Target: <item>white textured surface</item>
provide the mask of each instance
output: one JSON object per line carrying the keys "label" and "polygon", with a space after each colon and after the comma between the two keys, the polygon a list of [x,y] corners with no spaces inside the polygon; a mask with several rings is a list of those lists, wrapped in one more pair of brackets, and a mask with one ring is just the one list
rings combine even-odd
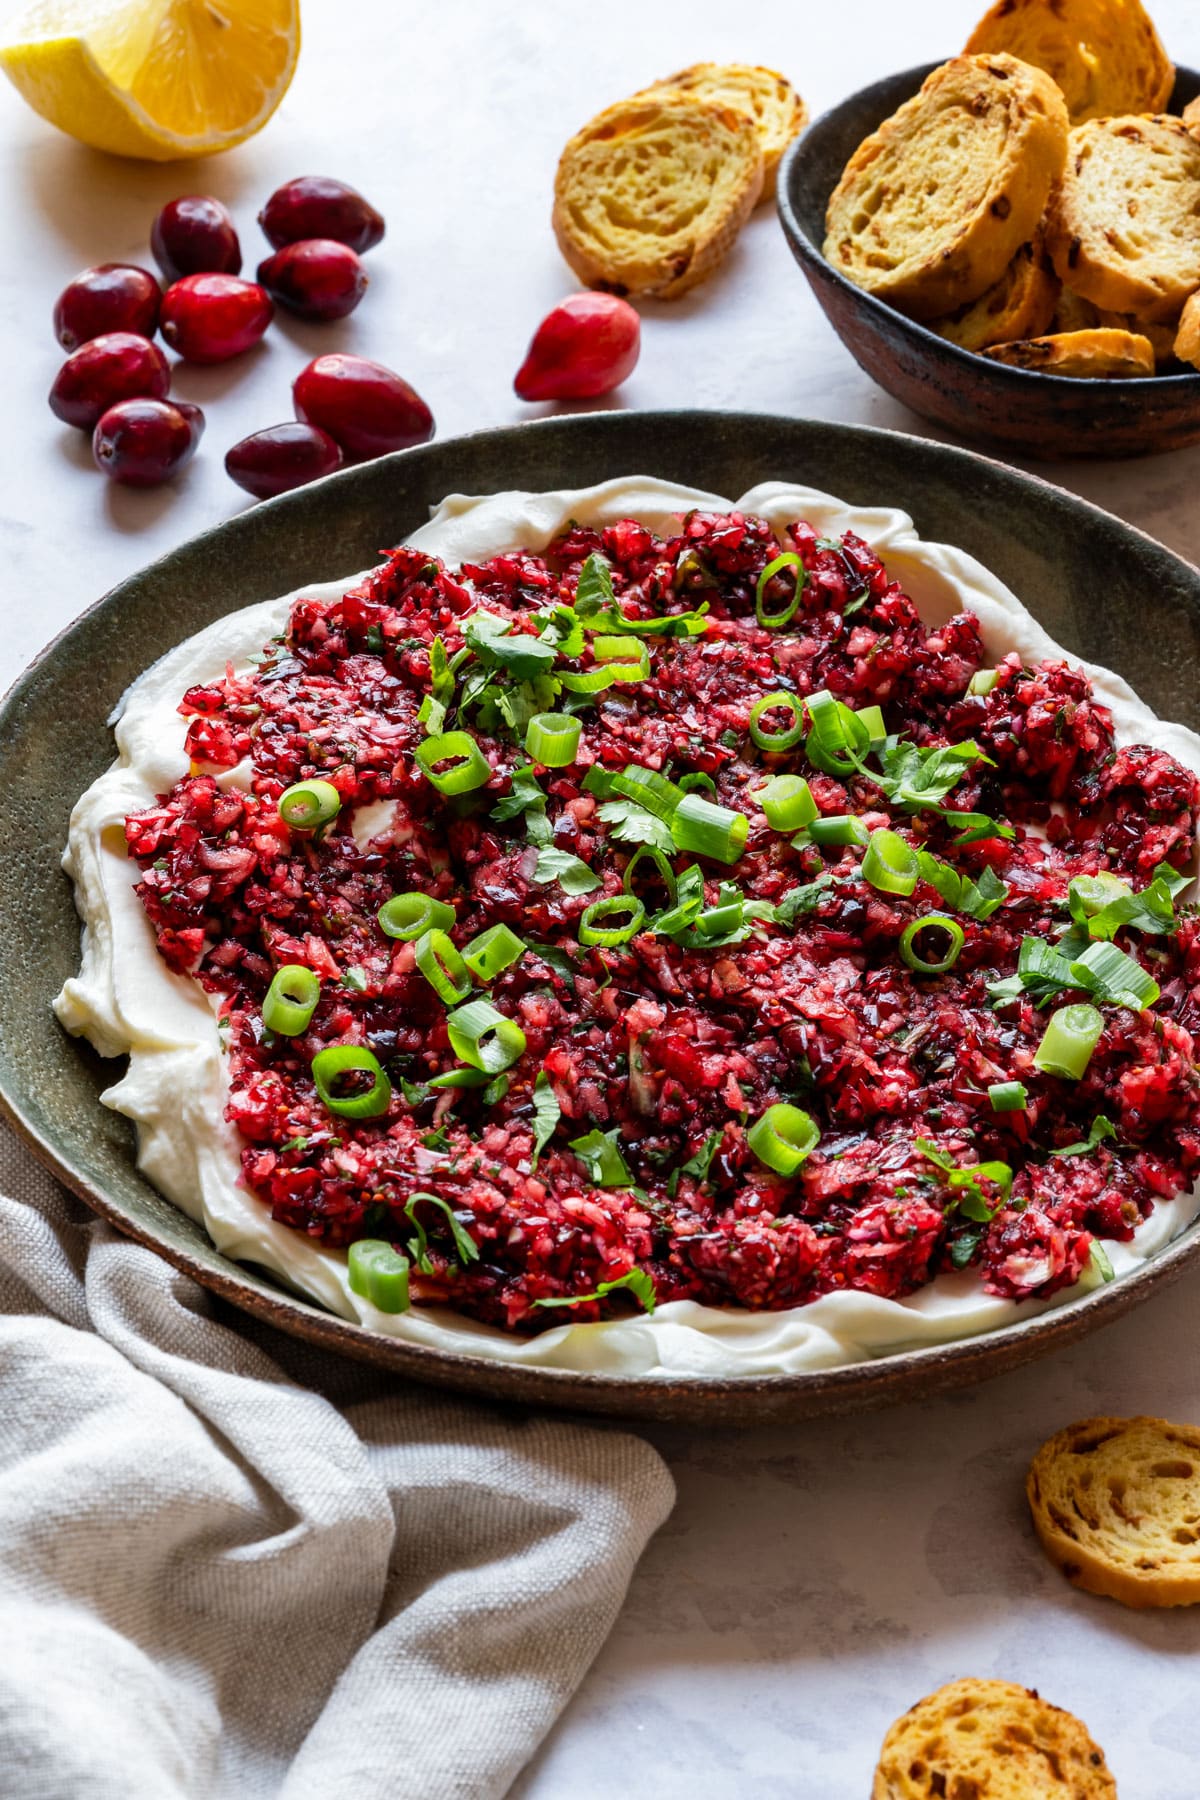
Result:
{"label": "white textured surface", "polygon": [[[305,0],[307,44],[290,97],[261,140],[192,172],[114,163],[64,143],[0,88],[0,322],[6,337],[0,538],[5,564],[0,680],[11,678],[48,637],[111,583],[242,504],[220,468],[224,449],[247,431],[287,416],[290,378],[306,357],[335,344],[391,361],[428,397],[443,435],[542,412],[515,402],[509,384],[537,318],[571,285],[546,226],[552,168],[560,143],[590,112],[638,83],[698,58],[758,59],[791,72],[816,113],[865,81],[955,50],[980,10],[971,2],[765,0],[751,13],[710,0],[609,0],[600,11],[429,0]],[[877,1745],[889,1720],[930,1686],[959,1673],[999,1674],[1033,1683],[1086,1718],[1108,1751],[1124,1800],[1196,1800],[1191,1660],[1200,1649],[1200,1614],[1141,1618],[1071,1592],[1044,1565],[1025,1528],[1018,1487],[1025,1460],[1043,1435],[1084,1411],[1145,1409],[1200,1421],[1199,1274],[1147,1309],[1075,1351],[961,1397],[872,1418],[733,1438],[673,1429],[655,1433],[680,1479],[680,1507],[645,1559],[616,1632],[546,1750],[517,1790],[523,1800],[599,1800],[614,1790],[702,1800],[766,1793],[816,1800],[865,1800]],[[176,493],[120,494],[91,474],[80,440],[52,420],[43,402],[57,363],[47,317],[55,292],[85,262],[142,258],[153,211],[176,192],[214,190],[236,208],[250,265],[262,249],[252,215],[278,180],[312,170],[358,182],[387,213],[391,235],[371,257],[372,288],[357,315],[340,327],[283,326],[243,365],[186,374],[178,390],[210,408],[206,445]],[[675,306],[646,309],[642,363],[620,395],[625,406],[740,405],[932,432],[871,384],[832,337],[764,206],[722,274]],[[1200,449],[1144,462],[1042,469],[1200,561]],[[1155,0],[1153,10],[1172,52],[1200,64],[1200,26],[1193,0]]]}

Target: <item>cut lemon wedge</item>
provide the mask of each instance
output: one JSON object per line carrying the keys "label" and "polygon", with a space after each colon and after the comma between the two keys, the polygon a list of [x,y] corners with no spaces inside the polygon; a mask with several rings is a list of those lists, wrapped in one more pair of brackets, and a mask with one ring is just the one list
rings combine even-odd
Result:
{"label": "cut lemon wedge", "polygon": [[131,157],[162,161],[208,155],[239,144],[260,129],[277,108],[292,79],[300,47],[299,0],[35,0],[7,26],[0,47],[0,65],[33,109],[69,135],[96,148]]}

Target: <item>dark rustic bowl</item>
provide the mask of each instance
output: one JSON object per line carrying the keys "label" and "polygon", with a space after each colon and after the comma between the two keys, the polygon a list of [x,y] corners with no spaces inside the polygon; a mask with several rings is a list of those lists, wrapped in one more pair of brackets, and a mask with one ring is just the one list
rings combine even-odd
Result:
{"label": "dark rustic bowl", "polygon": [[[822,254],[827,203],[853,150],[918,89],[935,64],[893,75],[858,92],[825,114],[787,149],[778,174],[778,209],[786,238],[829,321],[857,362],[885,389],[917,413],[967,437],[994,441],[1032,459],[1111,458],[1174,450],[1200,441],[1200,372],[1193,371],[1136,380],[1071,378],[1013,368],[960,348],[856,286],[830,264]],[[1179,68],[1170,110],[1178,112],[1200,91],[1200,73]]]}
{"label": "dark rustic bowl", "polygon": [[895,504],[911,513],[924,537],[960,544],[1011,584],[1064,646],[1121,670],[1163,715],[1200,725],[1194,673],[1200,653],[1200,572],[1113,517],[1034,478],[960,450],[883,431],[754,415],[683,412],[564,417],[422,447],[353,469],[244,513],[184,546],[117,587],[69,628],[18,681],[0,709],[0,762],[5,778],[0,827],[0,1103],[33,1150],[97,1213],[239,1307],[315,1344],[395,1370],[398,1376],[530,1403],[637,1416],[745,1423],[870,1406],[976,1382],[1080,1337],[1148,1298],[1196,1258],[1200,1224],[1131,1276],[1045,1315],[978,1338],[827,1372],[777,1377],[625,1379],[511,1366],[409,1346],[334,1317],[218,1253],[199,1228],[137,1174],[130,1122],[97,1104],[116,1069],[57,1027],[48,1003],[78,962],[80,930],[59,858],[73,801],[113,757],[107,719],[127,684],[165,650],[232,609],[368,565],[425,519],[429,508],[449,492],[584,485],[624,473],[649,472],[733,496],[768,476],[807,482],[858,504]]}

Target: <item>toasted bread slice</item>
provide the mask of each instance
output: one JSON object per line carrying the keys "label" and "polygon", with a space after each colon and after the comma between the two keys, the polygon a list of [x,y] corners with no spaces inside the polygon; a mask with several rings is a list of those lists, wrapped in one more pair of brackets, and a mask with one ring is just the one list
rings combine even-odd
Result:
{"label": "toasted bread slice", "polygon": [[973,302],[1002,278],[1021,245],[1032,239],[1066,155],[1067,117],[1062,97],[1049,76],[1006,55],[957,58],[933,71],[920,90],[855,150],[828,204],[824,253],[832,265],[863,288],[921,320],[941,318]]}
{"label": "toasted bread slice", "polygon": [[1077,378],[1138,378],[1155,375],[1156,362],[1153,347],[1147,338],[1124,330],[1100,328],[1044,336],[990,347],[982,354],[1003,363],[1033,371]]}
{"label": "toasted bread slice", "polygon": [[564,258],[585,284],[615,293],[675,298],[711,274],[726,255],[761,194],[764,162],[756,126],[748,113],[678,90],[663,90],[653,95],[623,101],[603,111],[569,141],[558,164],[552,222]]}
{"label": "toasted bread slice", "polygon": [[966,46],[967,53],[1004,51],[1046,71],[1062,89],[1072,123],[1124,113],[1158,112],[1169,103],[1176,72],[1140,0],[997,0],[975,28]]}
{"label": "toasted bread slice", "polygon": [[1032,242],[1021,246],[1000,281],[967,307],[948,318],[932,322],[932,328],[942,336],[970,351],[980,351],[991,345],[1036,337],[1050,328],[1061,286],[1044,252],[1040,229]]}
{"label": "toasted bread slice", "polygon": [[1185,106],[1181,115],[1183,122],[1194,135],[1200,136],[1200,95]]}
{"label": "toasted bread slice", "polygon": [[784,75],[764,67],[751,65],[699,63],[659,82],[643,92],[651,95],[669,87],[692,93],[749,113],[757,127],[764,160],[763,200],[770,197],[781,157],[789,142],[809,123],[807,104]]}
{"label": "toasted bread slice", "polygon": [[1142,337],[1149,341],[1153,350],[1157,367],[1171,361],[1175,358],[1175,342],[1179,326],[1179,319],[1173,319],[1163,322],[1145,320],[1135,313],[1120,313],[1099,309],[1097,313],[1098,325]]}
{"label": "toasted bread slice", "polygon": [[1054,334],[1063,334],[1095,329],[1101,322],[1100,309],[1074,291],[1064,286],[1060,290],[1049,329]]}
{"label": "toasted bread slice", "polygon": [[1175,1607],[1200,1602],[1200,1429],[1149,1417],[1120,1418],[1098,1417],[1065,1428],[1040,1447],[1029,1471],[1026,1488],[1035,1530],[1048,1557],[1070,1581],[1089,1592],[1109,1596],[1134,1609]]}
{"label": "toasted bread slice", "polygon": [[1035,1691],[999,1680],[958,1679],[924,1698],[893,1724],[886,1735],[873,1781],[872,1800],[1035,1800],[1116,1800],[1117,1788],[1103,1755],[1079,1718],[1042,1700]]}
{"label": "toasted bread slice", "polygon": [[1200,144],[1179,118],[1159,114],[1094,120],[1072,130],[1066,170],[1049,206],[1046,222],[1046,242],[1060,280],[1102,309],[1133,313],[1154,323],[1178,317],[1186,297],[1200,285]]}
{"label": "toasted bread slice", "polygon": [[1180,360],[1200,368],[1200,292],[1190,297],[1183,309],[1174,341],[1173,354]]}

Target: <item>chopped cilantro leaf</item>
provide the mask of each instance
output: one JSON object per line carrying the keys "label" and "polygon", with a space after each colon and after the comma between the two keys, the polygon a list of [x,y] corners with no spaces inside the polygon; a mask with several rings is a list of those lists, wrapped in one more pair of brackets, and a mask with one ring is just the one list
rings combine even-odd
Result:
{"label": "chopped cilantro leaf", "polygon": [[611,1281],[599,1283],[595,1290],[584,1294],[558,1298],[548,1298],[535,1301],[533,1306],[546,1308],[569,1307],[601,1299],[619,1289],[627,1289],[633,1293],[647,1314],[653,1313],[656,1301],[653,1283],[648,1273],[641,1269],[633,1269],[623,1276]]}
{"label": "chopped cilantro leaf", "polygon": [[534,871],[533,879],[544,886],[556,880],[567,893],[576,895],[592,891],[601,885],[601,880],[587,864],[573,854],[548,846],[540,849]]}

